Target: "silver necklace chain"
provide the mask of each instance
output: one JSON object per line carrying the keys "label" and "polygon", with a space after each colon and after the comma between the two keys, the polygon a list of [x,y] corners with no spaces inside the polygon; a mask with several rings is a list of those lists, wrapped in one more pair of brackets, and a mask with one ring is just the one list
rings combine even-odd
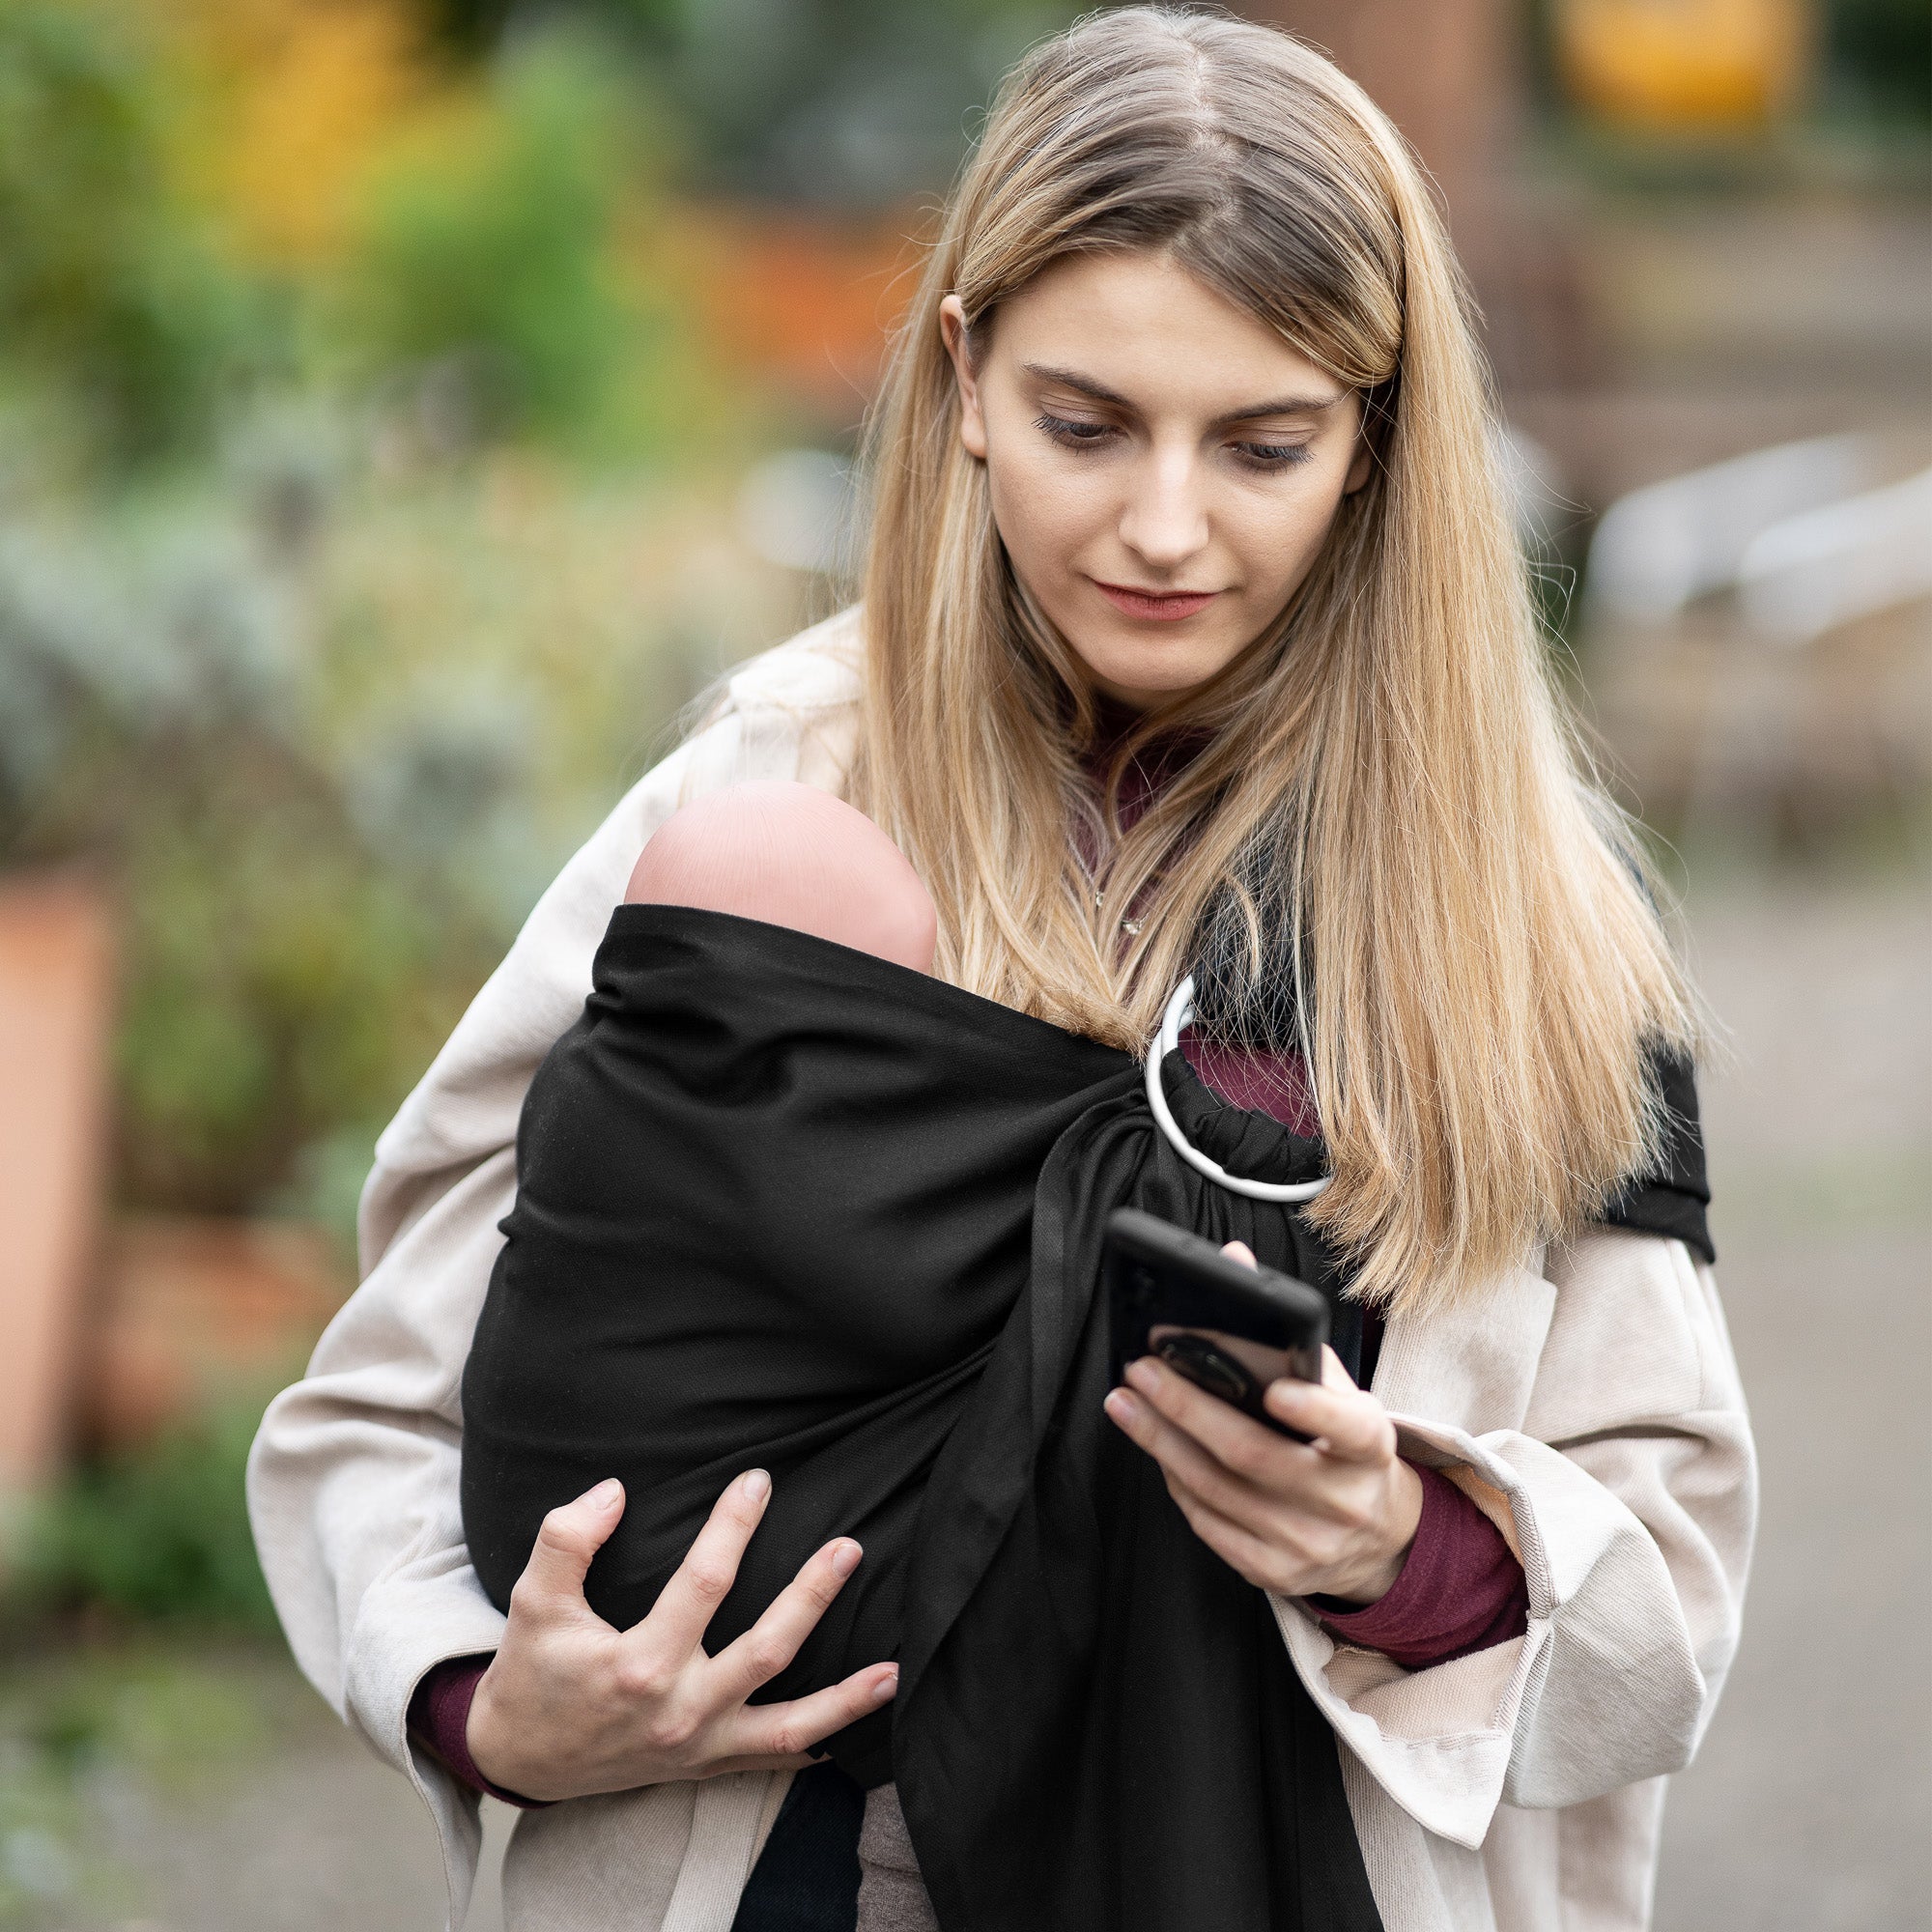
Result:
{"label": "silver necklace chain", "polygon": [[[1138,935],[1143,928],[1145,920],[1123,919],[1119,922],[1119,929],[1131,937]],[[1105,896],[1104,891],[1096,887],[1094,891],[1094,901],[1096,912],[1104,908]]]}

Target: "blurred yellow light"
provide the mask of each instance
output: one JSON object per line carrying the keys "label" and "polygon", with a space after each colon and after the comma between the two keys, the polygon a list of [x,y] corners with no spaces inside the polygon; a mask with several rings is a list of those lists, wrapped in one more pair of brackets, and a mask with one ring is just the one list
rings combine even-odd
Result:
{"label": "blurred yellow light", "polygon": [[1763,123],[1790,106],[1802,86],[1812,43],[1809,11],[1804,0],[1555,0],[1552,22],[1557,71],[1575,103],[1612,122],[1662,128],[1696,128]]}

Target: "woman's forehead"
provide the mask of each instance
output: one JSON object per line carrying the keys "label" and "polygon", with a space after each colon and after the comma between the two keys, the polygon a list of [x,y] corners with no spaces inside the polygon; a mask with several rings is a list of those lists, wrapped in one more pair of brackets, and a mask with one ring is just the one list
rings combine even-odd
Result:
{"label": "woman's forehead", "polygon": [[990,352],[1010,377],[1034,389],[1059,387],[1105,406],[1151,413],[1183,413],[1208,424],[1317,413],[1333,406],[1348,392],[1346,386],[1262,319],[1236,304],[1168,255],[1117,251],[1065,257],[1002,303]]}

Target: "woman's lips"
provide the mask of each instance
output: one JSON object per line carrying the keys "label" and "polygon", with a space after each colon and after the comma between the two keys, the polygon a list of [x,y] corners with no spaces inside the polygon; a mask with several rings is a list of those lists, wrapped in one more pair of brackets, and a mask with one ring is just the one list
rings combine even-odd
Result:
{"label": "woman's lips", "polygon": [[1149,593],[1122,586],[1106,583],[1095,580],[1096,585],[1115,607],[1130,616],[1170,621],[1191,616],[1208,606],[1219,592],[1180,593]]}

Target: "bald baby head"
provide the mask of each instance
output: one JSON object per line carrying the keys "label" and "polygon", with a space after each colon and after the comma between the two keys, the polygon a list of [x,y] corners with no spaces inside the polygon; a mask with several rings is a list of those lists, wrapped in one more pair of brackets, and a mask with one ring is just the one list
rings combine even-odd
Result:
{"label": "bald baby head", "polygon": [[827,793],[791,781],[762,781],[738,784],[696,799],[674,813],[649,839],[631,875],[625,902],[692,906],[795,928],[923,973],[930,972],[936,940],[936,913],[924,886],[894,842],[861,811]]}

